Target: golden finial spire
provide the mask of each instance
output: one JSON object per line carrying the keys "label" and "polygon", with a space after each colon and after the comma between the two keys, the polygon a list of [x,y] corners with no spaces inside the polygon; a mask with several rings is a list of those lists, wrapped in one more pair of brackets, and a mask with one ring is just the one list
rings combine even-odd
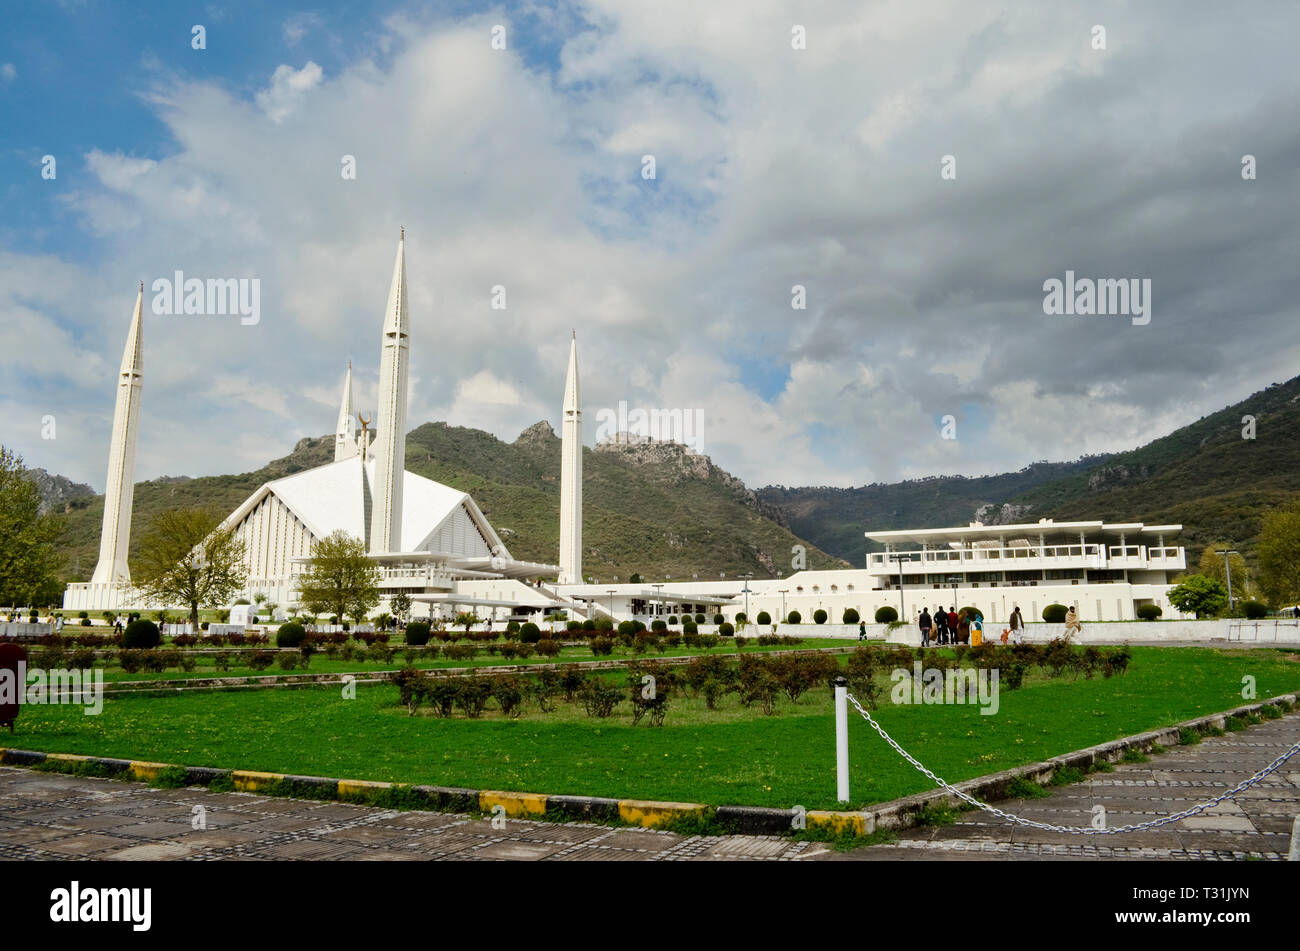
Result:
{"label": "golden finial spire", "polygon": [[401,226],[400,231],[400,237],[403,241],[404,239],[404,226]]}

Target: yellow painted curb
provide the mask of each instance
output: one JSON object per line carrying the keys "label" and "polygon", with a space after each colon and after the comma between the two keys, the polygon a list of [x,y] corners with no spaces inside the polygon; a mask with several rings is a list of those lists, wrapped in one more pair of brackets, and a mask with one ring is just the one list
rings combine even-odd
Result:
{"label": "yellow painted curb", "polygon": [[50,760],[70,762],[85,762],[89,761],[93,758],[87,755],[58,753],[47,753],[46,760]]}
{"label": "yellow painted curb", "polygon": [[236,790],[244,792],[255,792],[270,787],[284,778],[282,774],[243,770],[233,770],[231,774],[231,780]]}
{"label": "yellow painted curb", "polygon": [[624,822],[650,828],[666,824],[678,818],[703,818],[707,807],[702,804],[632,800],[619,800],[619,816]]}
{"label": "yellow painted curb", "polygon": [[479,791],[480,811],[491,814],[495,805],[502,805],[507,816],[516,817],[531,815],[545,815],[548,795],[542,794],[502,791]]}
{"label": "yellow painted curb", "polygon": [[837,835],[848,833],[857,836],[865,835],[874,830],[867,829],[867,824],[863,814],[827,811],[808,811],[806,817],[809,827],[815,826],[825,828]]}
{"label": "yellow painted curb", "polygon": [[131,761],[128,767],[128,773],[132,779],[142,781],[151,781],[156,779],[162,770],[169,768],[171,764],[139,761]]}
{"label": "yellow painted curb", "polygon": [[338,780],[337,792],[340,797],[347,796],[363,796],[367,793],[386,790],[393,788],[393,784],[389,782],[354,780]]}

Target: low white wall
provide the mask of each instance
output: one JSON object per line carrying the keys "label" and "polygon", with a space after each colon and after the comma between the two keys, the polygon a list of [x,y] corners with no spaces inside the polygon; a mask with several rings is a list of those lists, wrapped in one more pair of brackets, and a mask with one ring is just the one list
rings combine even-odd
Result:
{"label": "low white wall", "polygon": [[[1245,621],[1233,619],[1195,620],[1100,622],[1083,622],[1080,631],[1071,639],[1078,644],[1115,644],[1130,641],[1217,641],[1251,643],[1300,643],[1300,622],[1292,620]],[[1065,634],[1065,625],[1040,622],[1027,624],[1025,638],[1030,643],[1044,643]],[[887,639],[891,643],[920,645],[920,630],[912,625],[892,631]],[[997,643],[1006,625],[985,623],[985,638]]]}

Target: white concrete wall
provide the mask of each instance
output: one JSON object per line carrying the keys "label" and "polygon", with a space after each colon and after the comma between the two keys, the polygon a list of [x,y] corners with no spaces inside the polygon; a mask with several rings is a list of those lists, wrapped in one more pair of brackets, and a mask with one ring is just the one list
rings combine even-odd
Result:
{"label": "white concrete wall", "polygon": [[[1300,643],[1300,621],[1271,620],[1257,622],[1228,619],[1206,620],[1188,620],[1150,622],[1138,621],[1099,623],[1083,622],[1079,633],[1071,638],[1077,644],[1117,644],[1129,641],[1157,641],[1180,642],[1196,641],[1233,643]],[[1038,622],[1026,625],[1026,640],[1031,643],[1043,643],[1064,635],[1065,625]],[[911,625],[890,632],[887,639],[891,643],[920,645],[920,633],[917,627]],[[985,624],[985,638],[998,643],[1005,624]]]}

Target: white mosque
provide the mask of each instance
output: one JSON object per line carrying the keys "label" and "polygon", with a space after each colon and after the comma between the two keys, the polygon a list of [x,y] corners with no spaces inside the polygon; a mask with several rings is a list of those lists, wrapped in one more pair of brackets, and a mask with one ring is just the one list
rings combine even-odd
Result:
{"label": "white mosque", "polygon": [[[260,594],[283,607],[297,603],[297,575],[305,569],[315,542],[339,530],[366,541],[369,554],[379,567],[383,599],[404,592],[419,606],[416,613],[473,610],[482,616],[564,609],[583,617],[582,604],[529,581],[546,577],[581,581],[581,414],[578,389],[576,332],[572,341],[564,397],[561,554],[559,566],[515,560],[470,495],[404,469],[410,339],[403,232],[399,240],[382,332],[378,410],[373,421],[358,415],[354,424],[351,365],[346,374],[336,427],[334,462],[263,484],[223,521],[244,543],[248,581],[243,597]],[[142,297],[141,284],[121,366],[109,459],[99,562],[90,582],[68,585],[63,608],[71,610],[114,609],[145,604],[132,586],[128,564],[135,457],[143,380]]]}

